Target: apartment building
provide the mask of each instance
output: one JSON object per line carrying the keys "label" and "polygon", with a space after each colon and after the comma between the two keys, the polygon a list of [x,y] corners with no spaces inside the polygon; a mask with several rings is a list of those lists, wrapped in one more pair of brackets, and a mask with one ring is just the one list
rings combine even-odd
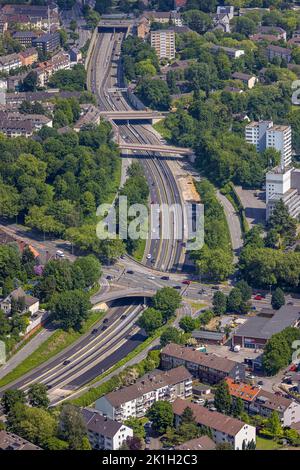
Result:
{"label": "apartment building", "polygon": [[248,89],[252,89],[254,87],[258,80],[255,76],[239,72],[236,72],[232,74],[232,78],[236,80],[238,80],[245,84]]}
{"label": "apartment building", "polygon": [[22,28],[33,29],[41,29],[48,31],[59,28],[60,24],[58,9],[57,5],[53,4],[48,6],[40,5],[16,4],[6,4],[1,9],[0,13],[9,25],[17,23],[21,25]]}
{"label": "apartment building", "polygon": [[13,38],[18,41],[21,45],[27,48],[27,47],[31,47],[34,40],[38,38],[38,37],[42,35],[42,32],[30,31],[18,31],[13,34]]}
{"label": "apartment building", "polygon": [[176,50],[175,47],[175,33],[173,29],[167,29],[164,30],[151,31],[150,36],[151,45],[155,50],[159,59],[174,59]]}
{"label": "apartment building", "polygon": [[0,434],[0,451],[23,451],[28,450],[30,451],[43,450],[43,449],[15,434],[1,429]]}
{"label": "apartment building", "polygon": [[46,54],[54,51],[60,47],[60,36],[58,32],[53,32],[55,33],[48,33],[43,35],[36,38],[32,41],[32,45]]}
{"label": "apartment building", "polygon": [[288,48],[284,48],[276,45],[270,44],[266,49],[268,60],[271,62],[274,58],[278,58],[287,62],[288,63],[291,61],[292,57],[292,50]]}
{"label": "apartment building", "polygon": [[34,129],[35,131],[34,127],[30,121],[16,121],[2,120],[0,123],[0,131],[8,137],[9,137],[13,138],[22,136],[27,138],[33,135]]}
{"label": "apartment building", "polygon": [[245,51],[241,49],[237,49],[223,46],[215,45],[213,45],[210,49],[211,52],[213,53],[217,53],[221,52],[225,53],[228,57],[232,59],[236,59],[244,55],[245,53]]}
{"label": "apartment building", "polygon": [[269,417],[273,411],[277,412],[284,427],[289,427],[300,420],[300,404],[293,400],[264,390],[259,387],[250,385],[239,381],[235,381],[227,377],[226,381],[228,385],[229,392],[234,399],[241,398],[244,404],[245,411],[250,414],[257,414],[265,417]]}
{"label": "apartment building", "polygon": [[29,48],[24,51],[20,52],[19,55],[22,65],[23,66],[30,66],[34,63],[38,61],[38,53],[36,49],[34,48]]}
{"label": "apartment building", "polygon": [[245,128],[245,138],[247,142],[256,146],[257,151],[261,152],[268,148],[273,148],[280,152],[281,156],[281,167],[287,167],[291,164],[292,158],[292,137],[291,126],[279,125],[274,125],[272,121],[251,121]]}
{"label": "apartment building", "polygon": [[244,380],[245,376],[245,365],[226,358],[220,357],[214,354],[203,353],[195,349],[171,343],[162,349],[161,354],[161,364],[162,368],[168,370],[179,366],[183,366],[196,378],[205,383],[214,384],[219,382],[227,377],[231,377],[237,380]]}
{"label": "apartment building", "polygon": [[144,12],[144,17],[148,18],[150,22],[154,22],[162,24],[173,24],[173,25],[181,27],[183,23],[182,22],[181,15],[177,11],[161,12],[153,11],[149,11],[151,12]]}
{"label": "apartment building", "polygon": [[181,366],[166,372],[160,371],[151,373],[144,376],[134,384],[110,393],[100,398],[96,402],[96,409],[107,415],[111,419],[123,422],[130,417],[143,417],[151,406],[158,400],[173,401],[178,397],[186,398],[192,395],[192,376],[185,368]]}
{"label": "apartment building", "polygon": [[210,411],[209,409],[197,404],[192,403],[188,401],[177,398],[173,404],[173,410],[175,417],[175,425],[179,426],[183,412],[186,408],[190,408],[192,411],[197,424],[200,427],[204,427],[210,429],[213,441],[217,444],[228,443],[232,446],[234,450],[242,450],[244,446],[256,441],[256,428],[238,419],[230,417],[216,411]]}
{"label": "apartment building", "polygon": [[133,430],[129,427],[119,422],[109,419],[106,415],[102,415],[98,410],[90,408],[83,408],[82,413],[86,425],[88,436],[92,449],[97,450],[118,450],[122,445],[126,441],[127,437],[133,437]]}
{"label": "apartment building", "polygon": [[12,70],[16,69],[22,66],[22,63],[18,53],[13,53],[12,54],[6,55],[0,57],[0,72],[8,73]]}

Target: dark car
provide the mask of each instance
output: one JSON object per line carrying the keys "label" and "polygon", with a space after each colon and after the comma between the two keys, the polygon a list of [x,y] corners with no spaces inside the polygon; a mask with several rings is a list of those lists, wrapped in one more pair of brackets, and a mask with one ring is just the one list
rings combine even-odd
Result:
{"label": "dark car", "polygon": [[183,279],[182,284],[189,285],[190,285],[191,281],[189,280],[184,280]]}
{"label": "dark car", "polygon": [[46,384],[46,389],[49,390],[52,388],[52,385],[48,384],[47,386]]}
{"label": "dark car", "polygon": [[162,276],[161,279],[164,280],[168,280],[171,278],[168,276]]}
{"label": "dark car", "polygon": [[96,334],[98,331],[98,329],[96,328],[94,328],[91,333],[92,334]]}
{"label": "dark car", "polygon": [[108,280],[112,280],[112,276],[111,275],[107,275],[106,278]]}
{"label": "dark car", "polygon": [[175,288],[174,289],[180,290],[181,288],[182,287],[178,285],[173,287]]}
{"label": "dark car", "polygon": [[127,270],[127,273],[130,274],[134,274],[134,271],[132,270]]}
{"label": "dark car", "polygon": [[259,383],[257,384],[261,386],[264,385],[264,382],[261,380],[260,380],[256,383]]}
{"label": "dark car", "polygon": [[109,321],[108,318],[105,318],[103,321],[103,323],[107,323]]}
{"label": "dark car", "polygon": [[121,320],[126,319],[127,315],[125,314],[124,313],[121,317],[120,316]]}
{"label": "dark car", "polygon": [[64,366],[69,365],[71,361],[69,360],[65,360],[63,363]]}
{"label": "dark car", "polygon": [[108,327],[105,325],[102,327],[102,331],[105,331]]}
{"label": "dark car", "polygon": [[218,286],[212,286],[212,288],[210,289],[215,290],[220,290],[220,287]]}

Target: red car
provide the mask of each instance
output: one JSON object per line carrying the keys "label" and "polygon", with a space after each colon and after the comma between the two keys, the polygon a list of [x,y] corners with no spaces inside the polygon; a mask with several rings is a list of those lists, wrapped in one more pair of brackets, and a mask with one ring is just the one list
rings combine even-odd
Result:
{"label": "red car", "polygon": [[262,296],[258,294],[259,295],[257,295],[253,298],[256,300],[261,300],[264,298]]}
{"label": "red car", "polygon": [[190,285],[191,281],[189,280],[185,280],[181,282],[183,283],[181,284]]}

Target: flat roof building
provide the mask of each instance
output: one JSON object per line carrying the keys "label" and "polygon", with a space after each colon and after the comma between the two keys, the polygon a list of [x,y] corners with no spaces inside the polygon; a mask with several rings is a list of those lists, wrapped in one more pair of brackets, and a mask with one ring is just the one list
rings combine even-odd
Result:
{"label": "flat roof building", "polygon": [[150,32],[150,39],[151,45],[155,50],[159,59],[174,59],[176,50],[175,47],[175,33],[173,29],[168,29],[164,30],[158,30]]}
{"label": "flat roof building", "polygon": [[271,337],[273,335],[288,327],[296,327],[300,325],[300,307],[285,305],[278,310],[274,311],[263,311],[254,317],[249,318],[244,324],[237,328],[232,337],[232,346],[239,345],[246,348],[259,349],[263,348]]}

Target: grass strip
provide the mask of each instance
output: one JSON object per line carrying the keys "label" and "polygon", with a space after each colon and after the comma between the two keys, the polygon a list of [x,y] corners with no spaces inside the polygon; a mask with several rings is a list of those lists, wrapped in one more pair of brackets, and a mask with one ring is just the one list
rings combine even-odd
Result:
{"label": "grass strip", "polygon": [[96,311],[91,311],[91,312],[88,318],[84,323],[80,332],[75,332],[74,330],[66,331],[59,329],[54,332],[53,335],[44,342],[30,355],[9,373],[0,380],[0,388],[16,380],[28,372],[42,364],[72,344],[91,328],[91,327],[103,317],[105,313],[104,311]]}

